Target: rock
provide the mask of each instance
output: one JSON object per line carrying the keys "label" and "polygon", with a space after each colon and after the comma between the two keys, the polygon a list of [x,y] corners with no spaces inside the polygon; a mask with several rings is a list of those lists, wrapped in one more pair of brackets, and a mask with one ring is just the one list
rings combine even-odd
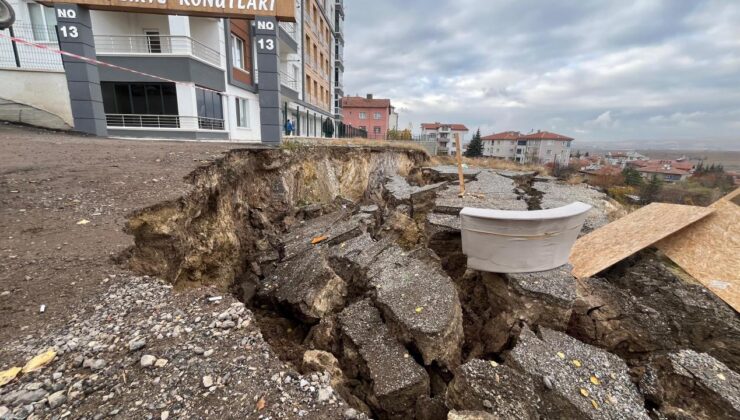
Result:
{"label": "rock", "polygon": [[339,362],[333,354],[324,351],[314,350],[309,350],[304,353],[303,360],[304,369],[308,371],[322,371],[330,374],[332,378],[331,382],[333,386],[344,382],[344,375],[341,369]]}
{"label": "rock", "polygon": [[34,390],[23,392],[16,396],[14,402],[19,405],[35,403],[45,397],[47,393],[43,388]]}
{"label": "rock", "polygon": [[454,410],[449,412],[447,419],[450,420],[504,420],[500,418],[486,412],[476,411],[456,411]]}
{"label": "rock", "polygon": [[556,269],[543,272],[501,275],[492,273],[468,273],[473,277],[466,277],[462,282],[480,283],[484,288],[486,296],[479,296],[490,308],[475,327],[476,332],[481,338],[480,345],[471,352],[473,356],[490,353],[500,353],[510,340],[518,335],[522,322],[528,325],[535,325],[561,331],[567,330],[576,296],[576,280],[571,274],[571,266],[567,265]]}
{"label": "rock", "polygon": [[706,353],[726,364],[732,371],[740,371],[740,348],[736,345],[740,340],[740,319],[735,311],[701,285],[687,284],[649,255],[642,254],[637,263],[620,270],[614,270],[608,280],[595,278],[586,279],[578,281],[578,294],[568,332],[582,341],[599,346],[624,358],[643,364],[651,352],[674,352],[688,348],[701,353]]}
{"label": "rock", "polygon": [[168,420],[169,418],[170,412],[168,411],[163,411],[160,416],[160,420]]}
{"label": "rock", "polygon": [[146,345],[146,339],[136,339],[129,341],[128,345],[129,349],[129,351],[134,352],[139,350],[145,347]]}
{"label": "rock", "polygon": [[140,362],[141,367],[147,368],[153,366],[157,359],[155,356],[151,355],[145,355],[141,357]]}
{"label": "rock", "polygon": [[85,359],[83,363],[83,368],[87,368],[92,370],[95,371],[104,369],[107,364],[107,362],[103,359]]}
{"label": "rock", "polygon": [[347,293],[347,286],[342,278],[337,275],[330,266],[322,250],[315,247],[308,250],[298,259],[286,261],[280,264],[272,275],[271,274],[261,286],[257,296],[263,300],[267,300],[291,308],[298,317],[308,321],[317,321],[332,312],[340,309],[344,306]]}
{"label": "rock", "polygon": [[508,419],[530,419],[535,420],[539,418],[538,410],[541,404],[537,393],[530,377],[507,366],[478,359],[474,359],[459,368],[447,389],[446,396],[447,406],[454,410],[483,411],[491,413],[497,418]]}
{"label": "rock", "polygon": [[321,387],[318,392],[317,399],[318,402],[328,402],[331,398],[333,394],[333,390],[329,387]]}
{"label": "rock", "polygon": [[4,406],[0,406],[0,419],[5,420],[6,417],[9,417],[9,415],[11,412],[11,411],[8,407]]}
{"label": "rock", "polygon": [[[526,327],[522,330],[516,345],[507,359],[515,369],[525,372],[532,376],[533,382],[542,401],[541,416],[545,418],[555,417],[573,419],[649,419],[644,407],[644,401],[631,381],[626,364],[619,357],[578,341],[562,333],[543,328],[539,330],[539,337]],[[552,389],[548,389],[543,383],[546,376],[552,381]]]}
{"label": "rock", "polygon": [[202,378],[202,383],[203,387],[208,388],[212,387],[214,384],[214,382],[212,376],[208,375],[207,375]]}
{"label": "rock", "polygon": [[358,376],[371,385],[375,398],[368,400],[374,409],[385,414],[389,417],[413,417],[416,401],[419,396],[429,394],[429,379],[426,371],[409,356],[406,350],[392,335],[383,322],[377,309],[372,306],[367,299],[351,305],[339,314],[339,321],[343,337],[343,346],[342,363],[346,371],[353,376]]}
{"label": "rock", "polygon": [[209,350],[202,352],[203,356],[206,357],[211,357],[209,356],[213,355],[214,351],[213,349],[209,349]]}
{"label": "rock", "polygon": [[64,391],[59,391],[52,394],[48,397],[48,403],[51,409],[54,409],[60,406],[65,403],[67,398],[66,396],[66,392]]}
{"label": "rock", "polygon": [[168,361],[167,359],[157,359],[155,363],[154,364],[155,367],[160,368],[164,367],[167,365]]}
{"label": "rock", "polygon": [[353,408],[348,408],[343,414],[345,420],[355,420],[359,418],[359,413]]}
{"label": "rock", "polygon": [[690,350],[683,350],[678,352],[656,356],[651,360],[646,373],[639,384],[647,400],[657,406],[660,413],[669,418],[694,418],[701,419],[740,418],[740,375],[716,359],[706,354],[700,354]]}
{"label": "rock", "polygon": [[387,230],[392,232],[396,237],[396,242],[404,248],[410,250],[416,247],[421,241],[423,236],[422,232],[414,220],[409,216],[397,211],[392,211],[384,226]]}

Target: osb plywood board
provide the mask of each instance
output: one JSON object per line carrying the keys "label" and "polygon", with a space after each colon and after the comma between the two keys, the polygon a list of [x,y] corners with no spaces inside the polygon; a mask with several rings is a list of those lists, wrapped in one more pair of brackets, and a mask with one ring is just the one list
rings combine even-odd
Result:
{"label": "osb plywood board", "polygon": [[577,278],[584,278],[592,276],[621,261],[641,250],[650,246],[672,234],[711,214],[714,210],[709,208],[659,203],[654,203],[638,210],[583,237],[578,240],[571,251],[570,262],[574,266],[573,273]]}
{"label": "osb plywood board", "polygon": [[740,196],[740,189],[737,190],[709,207],[716,211],[709,216],[659,242],[656,246],[683,269],[740,313],[740,205],[736,204]]}

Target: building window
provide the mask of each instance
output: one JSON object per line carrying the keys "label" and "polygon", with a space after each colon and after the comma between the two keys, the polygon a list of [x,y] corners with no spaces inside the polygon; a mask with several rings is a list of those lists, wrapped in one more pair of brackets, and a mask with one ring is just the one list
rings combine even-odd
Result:
{"label": "building window", "polygon": [[367,119],[367,115],[366,112],[360,112],[359,115],[359,119],[363,120]]}
{"label": "building window", "polygon": [[40,4],[32,3],[27,4],[31,22],[33,35],[35,41],[49,42],[54,40],[54,34],[56,22],[54,8],[44,6]]}
{"label": "building window", "polygon": [[365,126],[360,126],[359,128],[362,130],[367,131],[367,127]]}
{"label": "building window", "polygon": [[237,126],[241,128],[250,128],[249,113],[249,104],[248,100],[241,98],[236,98],[236,106]]}
{"label": "building window", "polygon": [[547,150],[546,154],[549,155],[553,154],[552,153],[552,150]]}
{"label": "building window", "polygon": [[374,134],[378,135],[381,134],[381,127],[379,126],[375,126],[374,129]]}
{"label": "building window", "polygon": [[214,129],[223,130],[223,114],[222,95],[216,92],[196,87],[196,96],[199,121],[199,128],[204,129]]}
{"label": "building window", "polygon": [[382,118],[382,114],[379,112],[375,112],[374,115],[374,119],[376,120],[380,120]]}
{"label": "building window", "polygon": [[131,83],[101,82],[104,110],[106,114],[129,114],[152,115],[178,115],[178,110],[176,89],[174,83]]}
{"label": "building window", "polygon": [[232,57],[232,62],[234,67],[241,69],[245,69],[244,48],[244,41],[240,38],[233,34],[231,35]]}

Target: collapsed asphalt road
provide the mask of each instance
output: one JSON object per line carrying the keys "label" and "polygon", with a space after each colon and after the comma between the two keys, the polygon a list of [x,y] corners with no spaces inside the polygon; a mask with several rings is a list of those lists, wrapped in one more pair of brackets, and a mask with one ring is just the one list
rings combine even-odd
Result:
{"label": "collapsed asphalt road", "polygon": [[458,200],[447,169],[423,169],[427,159],[417,152],[377,148],[299,147],[281,151],[236,151],[192,173],[186,180],[193,186],[131,214],[125,229],[135,237],[135,246],[115,258],[139,273],[115,266],[97,274],[93,283],[101,292],[89,296],[89,311],[70,311],[66,319],[36,334],[18,335],[7,342],[8,365],[18,365],[51,346],[58,356],[42,370],[22,375],[0,389],[0,418],[230,418],[462,418],[487,415],[497,418],[732,418],[738,415],[738,315],[700,286],[685,283],[648,251],[593,280],[576,281],[565,268],[537,274],[506,276],[468,271],[459,247],[460,235],[455,209],[469,205],[503,208],[545,208],[576,199],[595,205],[589,229],[607,222],[610,205],[601,194],[584,186],[569,186],[532,175],[474,171],[468,182],[469,198]]}

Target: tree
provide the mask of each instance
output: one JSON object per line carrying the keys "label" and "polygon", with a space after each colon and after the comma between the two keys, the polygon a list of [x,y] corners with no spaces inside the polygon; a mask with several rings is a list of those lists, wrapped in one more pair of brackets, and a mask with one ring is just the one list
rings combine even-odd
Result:
{"label": "tree", "polygon": [[475,157],[481,157],[483,154],[483,147],[480,130],[479,128],[471,141],[468,145],[468,147],[465,153],[465,156],[470,158]]}
{"label": "tree", "polygon": [[660,193],[662,188],[662,182],[655,174],[648,183],[644,184],[640,190],[640,195],[641,203],[645,205],[649,204],[655,201]]}
{"label": "tree", "polygon": [[629,186],[640,186],[644,183],[641,174],[635,169],[630,167],[626,167],[622,172],[625,180],[625,184]]}

